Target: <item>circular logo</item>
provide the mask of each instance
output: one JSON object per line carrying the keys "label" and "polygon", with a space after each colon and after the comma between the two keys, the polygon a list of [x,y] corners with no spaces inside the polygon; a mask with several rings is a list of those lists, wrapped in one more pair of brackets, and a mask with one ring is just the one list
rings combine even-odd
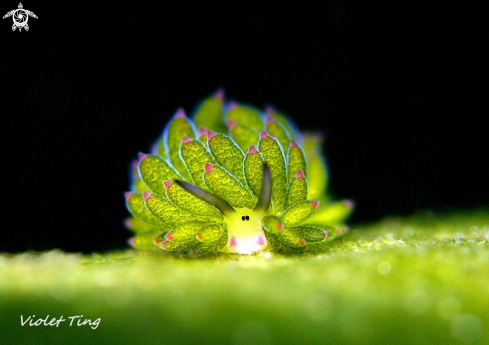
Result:
{"label": "circular logo", "polygon": [[21,27],[25,26],[28,20],[28,16],[27,12],[23,9],[17,9],[13,14],[13,20],[16,26]]}

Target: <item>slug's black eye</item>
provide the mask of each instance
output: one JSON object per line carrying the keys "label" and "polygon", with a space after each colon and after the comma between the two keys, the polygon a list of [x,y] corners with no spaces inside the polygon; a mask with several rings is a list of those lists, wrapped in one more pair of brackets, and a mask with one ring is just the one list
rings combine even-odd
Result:
{"label": "slug's black eye", "polygon": [[245,220],[245,216],[244,216],[241,217],[243,222]]}
{"label": "slug's black eye", "polygon": [[246,216],[246,220],[249,220],[249,216]]}

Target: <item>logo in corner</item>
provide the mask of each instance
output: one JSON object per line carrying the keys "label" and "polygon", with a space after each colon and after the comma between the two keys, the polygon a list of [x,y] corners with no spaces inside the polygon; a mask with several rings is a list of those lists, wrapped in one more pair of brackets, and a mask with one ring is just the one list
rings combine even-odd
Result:
{"label": "logo in corner", "polygon": [[13,19],[13,22],[12,31],[15,31],[17,27],[18,28],[20,33],[23,27],[27,32],[29,29],[29,27],[27,23],[28,21],[28,17],[30,16],[34,18],[38,19],[37,15],[30,11],[23,9],[23,7],[22,3],[19,3],[18,8],[11,11],[4,15],[3,19],[10,17],[11,15]]}

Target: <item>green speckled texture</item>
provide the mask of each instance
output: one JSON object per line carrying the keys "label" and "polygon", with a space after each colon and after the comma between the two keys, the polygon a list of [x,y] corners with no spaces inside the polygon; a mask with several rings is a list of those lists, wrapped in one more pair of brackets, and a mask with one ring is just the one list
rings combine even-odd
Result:
{"label": "green speckled texture", "polygon": [[[352,226],[350,232],[341,240],[331,242],[326,253],[285,256],[269,252],[251,256],[225,255],[207,259],[176,258],[157,248],[153,251],[127,251],[83,256],[57,252],[0,255],[0,338],[12,344],[254,344],[489,344],[489,208],[443,214],[423,212],[407,218],[391,217],[374,224]],[[58,328],[46,326],[21,327],[20,316],[34,315],[38,318],[83,315],[83,319],[102,319],[95,331],[88,326],[69,326],[69,321],[62,322]]]}
{"label": "green speckled texture", "polygon": [[248,126],[234,122],[234,126],[231,130],[231,135],[235,138],[236,142],[245,153],[250,146],[254,145],[258,142],[259,138],[259,133]]}
{"label": "green speckled texture", "polygon": [[216,163],[213,157],[204,145],[200,141],[192,140],[182,144],[180,149],[182,157],[187,167],[187,171],[191,174],[193,182],[197,186],[202,189],[208,190],[203,180],[204,167],[206,163]]}
{"label": "green speckled texture", "polygon": [[295,204],[291,206],[285,210],[282,216],[282,220],[285,225],[293,227],[298,225],[302,223],[314,213],[315,209],[311,202],[306,200],[307,201],[302,201]]}
{"label": "green speckled texture", "polygon": [[255,195],[260,195],[263,183],[263,158],[257,150],[253,152],[248,152],[245,157],[244,166],[244,173],[248,184]]}
{"label": "green speckled texture", "polygon": [[195,216],[182,210],[183,209],[178,208],[172,203],[168,200],[156,194],[151,194],[151,196],[145,200],[145,204],[148,209],[159,219],[165,224],[172,227],[177,226],[186,222],[193,220]]}
{"label": "green speckled texture", "polygon": [[176,227],[164,236],[165,239],[171,240],[175,242],[185,242],[189,241],[196,240],[195,229],[201,227],[206,223],[196,221],[194,222],[190,222],[184,223]]}
{"label": "green speckled texture", "polygon": [[133,220],[140,220],[145,223],[157,226],[161,225],[161,221],[157,218],[146,208],[144,200],[142,195],[134,193],[129,193],[127,200],[127,204],[129,208],[133,214],[137,215],[138,218],[134,218]]}
{"label": "green speckled texture", "polygon": [[287,188],[286,200],[285,207],[287,208],[292,205],[307,199],[307,180],[303,177],[292,177]]}
{"label": "green speckled texture", "polygon": [[227,136],[221,134],[217,134],[209,139],[208,142],[209,147],[213,155],[216,159],[219,164],[233,175],[242,183],[245,185],[245,180],[243,170],[243,166],[244,154],[235,142]]}
{"label": "green speckled texture", "polygon": [[259,133],[263,128],[263,124],[261,119],[259,110],[253,107],[241,105],[236,105],[230,109],[227,118],[232,121],[235,121],[239,123],[249,127]]}
{"label": "green speckled texture", "polygon": [[157,156],[151,155],[147,155],[139,164],[139,169],[143,177],[143,180],[146,185],[145,191],[149,189],[154,192],[159,193],[164,196],[165,192],[163,181],[168,180],[178,179],[179,177],[178,173],[171,167],[168,164],[165,160]]}
{"label": "green speckled texture", "polygon": [[188,137],[195,140],[194,131],[192,126],[186,117],[179,117],[175,116],[171,121],[168,127],[167,136],[167,144],[168,142],[167,151],[168,155],[172,164],[177,170],[183,174],[185,178],[189,179],[189,175],[186,170],[184,162],[181,159],[179,155],[179,149],[183,138]]}
{"label": "green speckled texture", "polygon": [[253,208],[257,200],[247,188],[233,176],[228,173],[225,169],[215,164],[210,171],[204,174],[204,180],[211,191],[218,195],[222,195],[224,200],[229,203],[232,207],[239,208],[244,207]]}
{"label": "green speckled texture", "polygon": [[167,188],[167,195],[171,202],[185,211],[193,213],[198,216],[203,216],[211,218],[219,221],[223,219],[222,213],[216,208],[208,203],[197,197],[191,194],[186,192],[183,188],[176,183],[171,183]]}
{"label": "green speckled texture", "polygon": [[269,136],[266,136],[261,138],[258,144],[258,149],[269,166],[272,180],[272,188],[273,192],[272,197],[272,206],[273,213],[279,213],[283,211],[283,207],[285,200],[287,178],[286,173],[285,158],[283,152],[276,139]]}
{"label": "green speckled texture", "polygon": [[297,172],[301,171],[305,173],[307,171],[305,158],[303,154],[301,149],[297,146],[290,146],[287,152],[288,168],[288,180],[291,180],[297,173]]}

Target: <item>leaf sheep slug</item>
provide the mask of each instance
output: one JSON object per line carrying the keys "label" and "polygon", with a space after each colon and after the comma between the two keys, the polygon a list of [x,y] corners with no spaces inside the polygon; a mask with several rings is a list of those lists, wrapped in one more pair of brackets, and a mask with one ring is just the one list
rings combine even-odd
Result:
{"label": "leaf sheep slug", "polygon": [[191,119],[180,108],[168,123],[149,154],[140,153],[138,159],[133,162],[131,191],[125,194],[127,208],[131,214],[124,224],[136,234],[128,242],[139,250],[149,250],[157,246],[166,251],[195,256],[216,252],[251,254],[266,250],[286,252],[320,252],[326,249],[330,241],[344,233],[347,229],[343,222],[353,210],[353,202],[348,200],[333,202],[326,193],[328,178],[326,162],[321,150],[321,136],[308,133],[300,133],[288,117],[268,106],[263,112],[251,106],[225,100],[223,91],[219,90],[199,104]]}

